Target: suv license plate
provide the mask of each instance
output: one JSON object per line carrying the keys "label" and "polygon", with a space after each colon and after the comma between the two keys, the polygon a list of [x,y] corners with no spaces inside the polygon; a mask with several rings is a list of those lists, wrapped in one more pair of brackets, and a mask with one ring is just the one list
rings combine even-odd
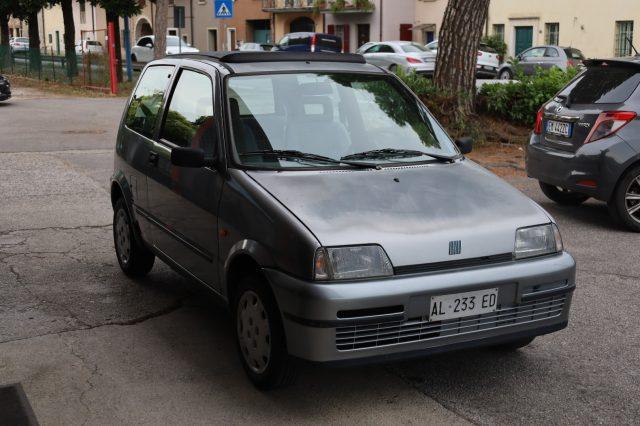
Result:
{"label": "suv license plate", "polygon": [[491,288],[482,290],[455,294],[432,296],[430,300],[429,322],[479,315],[496,311],[498,298],[498,288]]}
{"label": "suv license plate", "polygon": [[547,121],[546,129],[547,133],[561,136],[566,137],[570,137],[572,132],[572,124],[570,123],[563,122],[552,120]]}

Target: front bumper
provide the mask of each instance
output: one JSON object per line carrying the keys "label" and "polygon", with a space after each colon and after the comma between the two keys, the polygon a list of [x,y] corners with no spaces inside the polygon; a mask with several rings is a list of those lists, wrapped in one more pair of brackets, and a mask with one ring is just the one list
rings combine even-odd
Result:
{"label": "front bumper", "polygon": [[[372,362],[453,350],[463,347],[479,346],[548,333],[565,327],[568,321],[572,292],[575,287],[575,262],[568,253],[528,260],[507,262],[487,266],[452,270],[435,273],[399,275],[385,279],[327,284],[309,283],[275,270],[265,270],[282,313],[288,348],[291,355],[314,362],[335,363]],[[489,314],[431,323],[428,318],[430,296],[478,290],[499,287],[498,311]]]}

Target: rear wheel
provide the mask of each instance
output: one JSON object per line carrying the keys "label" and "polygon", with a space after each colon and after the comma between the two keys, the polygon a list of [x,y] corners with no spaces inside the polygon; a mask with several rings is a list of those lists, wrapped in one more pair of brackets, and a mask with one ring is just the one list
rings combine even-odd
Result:
{"label": "rear wheel", "polygon": [[393,64],[389,66],[389,71],[395,74],[396,72],[397,74],[397,65]]}
{"label": "rear wheel", "polygon": [[500,350],[505,351],[514,351],[529,345],[536,337],[527,337],[502,344],[497,345],[493,348]]}
{"label": "rear wheel", "polygon": [[640,232],[640,165],[626,173],[618,185],[615,191],[612,199],[609,204],[610,209],[614,218],[619,220],[628,229],[636,232]]}
{"label": "rear wheel", "polygon": [[233,306],[236,332],[236,341],[241,360],[246,373],[256,387],[263,390],[267,390],[292,384],[295,379],[295,366],[287,351],[285,335],[280,313],[275,299],[269,287],[259,275],[253,274],[242,278],[235,294]]}
{"label": "rear wheel", "polygon": [[590,198],[588,195],[577,193],[554,185],[546,184],[548,183],[539,182],[540,187],[543,193],[550,199],[555,202],[559,204],[566,205],[577,205],[581,204]]}
{"label": "rear wheel", "polygon": [[502,80],[509,80],[513,79],[513,74],[510,69],[505,69],[499,72],[498,78]]}
{"label": "rear wheel", "polygon": [[120,198],[116,203],[114,207],[113,230],[114,242],[118,261],[121,268],[126,275],[133,277],[143,277],[152,269],[155,259],[154,254],[147,248],[138,242],[134,234],[134,226],[125,204],[124,199]]}

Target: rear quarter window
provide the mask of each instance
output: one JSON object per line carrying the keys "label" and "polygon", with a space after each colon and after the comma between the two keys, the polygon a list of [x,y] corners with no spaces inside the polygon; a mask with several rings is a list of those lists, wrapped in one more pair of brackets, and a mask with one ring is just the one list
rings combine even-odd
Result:
{"label": "rear quarter window", "polygon": [[125,125],[130,129],[150,138],[153,137],[159,111],[172,73],[174,68],[173,66],[151,66],[145,71],[131,99],[125,119]]}
{"label": "rear quarter window", "polygon": [[583,74],[561,92],[561,95],[570,96],[571,103],[582,104],[617,103],[621,103],[627,100],[634,92],[640,83],[640,71],[634,67],[591,67]]}

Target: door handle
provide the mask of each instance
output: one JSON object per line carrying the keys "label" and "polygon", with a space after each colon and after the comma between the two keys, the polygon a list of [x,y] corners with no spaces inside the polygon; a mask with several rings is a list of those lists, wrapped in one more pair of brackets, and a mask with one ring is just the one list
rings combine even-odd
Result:
{"label": "door handle", "polygon": [[159,155],[157,152],[151,151],[150,150],[148,160],[149,164],[156,166],[158,165]]}

